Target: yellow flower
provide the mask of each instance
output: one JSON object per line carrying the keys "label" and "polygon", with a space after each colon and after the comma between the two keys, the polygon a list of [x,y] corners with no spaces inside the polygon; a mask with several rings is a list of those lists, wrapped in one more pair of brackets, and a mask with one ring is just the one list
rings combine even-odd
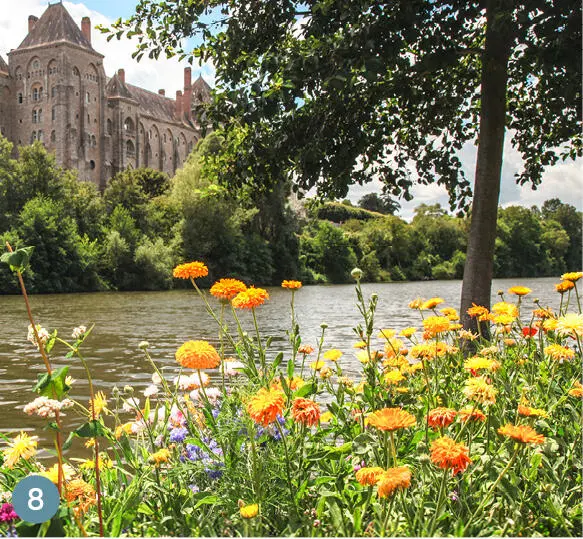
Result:
{"label": "yellow flower", "polygon": [[557,323],[557,332],[561,335],[566,335],[575,336],[573,335],[583,336],[583,315],[574,313],[569,313],[565,315],[558,318]]}
{"label": "yellow flower", "polygon": [[103,411],[106,415],[110,412],[107,407],[107,400],[105,396],[104,392],[100,391],[94,395],[94,399],[90,402],[89,407],[89,416],[91,420],[93,417],[98,418]]}
{"label": "yellow flower", "polygon": [[464,395],[469,399],[484,404],[495,404],[497,391],[493,386],[489,384],[482,377],[470,378],[466,383],[466,386],[463,391]]}
{"label": "yellow flower", "polygon": [[395,335],[396,331],[392,329],[381,329],[377,335],[378,339],[389,339]]}
{"label": "yellow flower", "polygon": [[332,349],[327,351],[323,354],[323,358],[326,360],[332,361],[334,362],[338,361],[343,354],[343,352],[337,349]]}
{"label": "yellow flower", "polygon": [[360,350],[356,355],[358,360],[363,364],[368,364],[370,360],[375,361],[380,359],[383,357],[383,353],[379,351],[371,350],[370,354],[365,350]]}
{"label": "yellow flower", "polygon": [[449,318],[440,316],[428,316],[423,322],[424,329],[432,336],[448,331],[450,328],[451,323]]}
{"label": "yellow flower", "polygon": [[21,431],[21,433],[15,437],[12,441],[8,443],[8,447],[3,451],[4,457],[4,466],[10,469],[21,459],[28,460],[36,454],[37,442],[37,436],[30,437],[25,432]]}
{"label": "yellow flower", "polygon": [[400,335],[406,338],[410,338],[417,330],[417,328],[413,327],[407,327],[400,331]]}
{"label": "yellow flower", "polygon": [[498,353],[498,347],[495,345],[491,346],[482,348],[479,352],[479,354],[486,356],[494,355]]}
{"label": "yellow flower", "polygon": [[[38,474],[45,477],[55,484],[58,484],[58,464],[54,464],[54,465],[45,471]],[[63,464],[63,474],[65,481],[69,481],[75,474],[75,470],[71,466],[67,464]]]}
{"label": "yellow flower", "polygon": [[499,315],[506,315],[514,319],[518,317],[518,309],[516,305],[510,303],[504,302],[498,302],[492,306],[492,313]]}
{"label": "yellow flower", "polygon": [[413,300],[408,304],[409,308],[414,309],[420,309],[423,304],[423,300],[419,297]]}
{"label": "yellow flower", "polygon": [[332,369],[328,366],[325,366],[321,368],[319,372],[320,378],[324,379],[329,378],[331,377],[333,373]]}
{"label": "yellow flower", "polygon": [[493,365],[493,364],[497,364],[499,367],[499,363],[487,358],[479,356],[475,356],[468,359],[464,362],[464,369],[469,371],[474,370],[478,370],[482,369],[487,370],[491,370]]}
{"label": "yellow flower", "polygon": [[129,435],[132,434],[133,424],[133,422],[128,422],[117,427],[116,427],[114,434],[116,439],[120,439],[121,438],[123,434]]}
{"label": "yellow flower", "polygon": [[508,292],[515,295],[522,296],[526,295],[532,292],[530,288],[522,286],[515,286],[508,289]]}
{"label": "yellow flower", "polygon": [[558,344],[552,344],[544,347],[544,353],[553,359],[558,361],[563,360],[569,360],[573,358],[575,354],[574,351]]}
{"label": "yellow flower", "polygon": [[202,277],[208,276],[208,267],[204,263],[197,261],[183,264],[176,266],[173,271],[173,275],[175,278],[188,279],[196,279]]}
{"label": "yellow flower", "polygon": [[241,507],[240,508],[240,516],[246,519],[250,519],[253,518],[257,516],[259,511],[259,505],[257,504],[252,504],[248,505],[245,505]]}
{"label": "yellow flower", "polygon": [[334,417],[334,415],[329,411],[325,411],[320,417],[320,423],[329,423]]}
{"label": "yellow flower", "polygon": [[493,322],[498,325],[508,326],[512,324],[516,318],[508,314],[504,314],[495,315],[493,318]]}
{"label": "yellow flower", "polygon": [[482,306],[479,306],[472,302],[472,307],[467,310],[467,314],[471,317],[476,318],[480,321],[487,321],[489,318],[489,312],[487,308]]}
{"label": "yellow flower", "polygon": [[[109,469],[113,467],[113,463],[107,455],[103,458],[100,454],[99,459],[99,470],[101,471],[105,469]],[[86,470],[95,470],[95,461],[92,459],[86,459],[80,464],[80,468]]]}
{"label": "yellow flower", "polygon": [[583,272],[568,272],[570,273],[566,273],[561,276],[561,279],[573,282],[577,281],[583,277]]}
{"label": "yellow flower", "polygon": [[206,341],[188,341],[179,347],[176,353],[176,361],[185,368],[199,369],[215,369],[220,363],[220,356],[214,347]]}
{"label": "yellow flower", "polygon": [[400,383],[401,381],[405,380],[405,378],[400,371],[393,370],[393,371],[388,372],[384,377],[385,382],[389,385],[396,385]]}
{"label": "yellow flower", "polygon": [[155,465],[159,465],[159,464],[168,462],[168,459],[169,461],[171,455],[169,450],[165,448],[164,448],[149,456],[149,461],[154,463]]}
{"label": "yellow flower", "polygon": [[548,331],[554,331],[556,330],[558,326],[558,321],[553,318],[549,318],[544,320],[542,326],[543,330]]}
{"label": "yellow flower", "polygon": [[281,287],[293,290],[298,289],[302,287],[302,283],[300,281],[292,280],[285,280],[281,283]]}
{"label": "yellow flower", "polygon": [[310,368],[313,370],[318,371],[323,368],[326,364],[325,361],[321,360],[316,360],[318,361],[315,361],[310,364]]}
{"label": "yellow flower", "polygon": [[359,341],[353,344],[353,348],[358,349],[363,349],[367,347],[367,343],[364,341]]}
{"label": "yellow flower", "polygon": [[455,321],[459,320],[459,314],[455,308],[450,307],[446,307],[440,310],[440,312],[450,320]]}
{"label": "yellow flower", "polygon": [[434,297],[422,303],[421,307],[419,308],[422,310],[428,310],[433,309],[438,305],[442,303],[444,303],[445,299],[438,297]]}

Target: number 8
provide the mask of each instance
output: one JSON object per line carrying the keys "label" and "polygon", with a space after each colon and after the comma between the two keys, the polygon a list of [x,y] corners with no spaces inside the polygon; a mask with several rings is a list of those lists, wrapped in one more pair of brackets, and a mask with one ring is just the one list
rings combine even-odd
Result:
{"label": "number 8", "polygon": [[43,490],[40,488],[33,488],[29,490],[29,495],[28,506],[30,510],[37,511],[41,510],[44,506],[44,502],[42,498],[43,496]]}

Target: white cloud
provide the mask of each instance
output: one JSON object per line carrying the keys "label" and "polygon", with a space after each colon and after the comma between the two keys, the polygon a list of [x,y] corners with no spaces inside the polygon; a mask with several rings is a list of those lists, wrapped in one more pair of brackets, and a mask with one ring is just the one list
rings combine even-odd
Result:
{"label": "white cloud", "polygon": [[[183,69],[190,64],[180,63],[176,58],[153,60],[144,57],[138,64],[131,56],[135,49],[136,42],[125,38],[119,41],[114,39],[107,43],[106,36],[92,27],[92,45],[95,50],[105,55],[104,64],[106,75],[110,77],[120,68],[125,69],[126,81],[154,92],[164,87],[167,96],[174,97],[176,90],[183,90]],[[10,9],[0,9],[0,53],[6,61],[9,50],[17,47],[27,35],[28,15],[41,16],[48,4],[47,0],[20,0],[11,4]],[[93,27],[99,24],[109,26],[113,21],[100,13],[89,8],[84,4],[65,1],[64,5],[79,26],[82,17],[89,16]],[[192,67],[193,78],[197,78],[200,73],[209,84],[214,85],[215,70],[210,63],[200,66],[195,63]]]}

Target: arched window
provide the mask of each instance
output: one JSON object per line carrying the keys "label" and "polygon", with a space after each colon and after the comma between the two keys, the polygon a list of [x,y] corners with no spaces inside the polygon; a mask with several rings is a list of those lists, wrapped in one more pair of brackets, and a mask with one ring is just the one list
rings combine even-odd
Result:
{"label": "arched window", "polygon": [[39,111],[38,109],[34,109],[32,112],[32,123],[35,124],[39,122]]}
{"label": "arched window", "polygon": [[56,108],[54,105],[51,110],[51,120],[54,122],[56,119]]}
{"label": "arched window", "polygon": [[90,160],[89,163],[89,168],[92,170],[94,170],[96,166],[94,160]]}
{"label": "arched window", "polygon": [[51,89],[51,95],[53,98],[56,97],[57,93],[57,87],[55,86],[54,85]]}
{"label": "arched window", "polygon": [[41,130],[39,130],[37,136],[37,138],[39,142],[43,142],[43,131]]}
{"label": "arched window", "polygon": [[129,139],[126,143],[126,147],[127,155],[130,156],[134,156],[135,154],[135,147],[132,141],[130,140]]}
{"label": "arched window", "polygon": [[128,133],[133,133],[134,131],[134,124],[133,120],[129,117],[127,117],[124,123],[124,130]]}
{"label": "arched window", "polygon": [[96,139],[95,135],[92,135],[91,138],[91,145],[94,147],[96,147]]}
{"label": "arched window", "polygon": [[107,129],[107,133],[108,135],[112,135],[113,133],[113,125],[111,120],[109,118],[106,123]]}
{"label": "arched window", "polygon": [[88,92],[86,92],[86,103],[89,104],[90,102],[90,93]]}
{"label": "arched window", "polygon": [[31,137],[31,143],[34,143],[37,139],[37,132],[35,131],[33,131]]}
{"label": "arched window", "polygon": [[51,133],[50,137],[50,141],[53,143],[56,142],[56,132],[54,129]]}
{"label": "arched window", "polygon": [[35,102],[39,100],[39,89],[40,88],[36,87],[32,89],[32,100]]}

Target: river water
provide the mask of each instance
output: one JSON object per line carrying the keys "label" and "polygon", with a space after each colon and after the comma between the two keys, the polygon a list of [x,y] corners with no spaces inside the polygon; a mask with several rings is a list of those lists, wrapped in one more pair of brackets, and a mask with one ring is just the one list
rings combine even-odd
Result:
{"label": "river water", "polygon": [[[165,292],[143,292],[39,295],[30,297],[35,320],[50,331],[57,329],[61,337],[68,341],[74,326],[95,324],[94,331],[83,347],[97,388],[110,396],[113,386],[134,385],[137,393],[150,383],[152,370],[138,346],[144,339],[150,343],[152,357],[170,378],[179,370],[173,356],[177,347],[187,340],[202,339],[217,344],[217,326],[206,312],[203,303],[193,290],[178,290]],[[35,348],[26,340],[28,323],[24,302],[20,296],[0,296],[0,432],[35,431],[45,446],[48,439],[47,432],[42,430],[46,420],[27,416],[21,408],[36,397],[31,390],[39,373],[45,373],[42,360]],[[357,339],[352,329],[359,320],[354,285],[305,286],[296,293],[295,307],[304,343],[315,345],[320,335],[322,321],[328,325],[324,348],[338,348],[346,352],[341,362],[346,373],[355,373],[359,368],[352,345]],[[379,297],[375,327],[399,329],[411,325],[420,326],[419,313],[408,308],[408,302],[417,297],[427,298],[439,296],[446,300],[445,306],[459,307],[461,281],[429,281],[423,282],[368,284],[362,285],[365,298],[376,292]],[[270,300],[256,311],[263,337],[272,336],[271,355],[289,349],[286,332],[290,327],[290,291],[279,288],[269,288]],[[541,304],[558,307],[559,296],[553,286],[559,280],[552,278],[521,280],[495,280],[492,288],[494,302],[497,290],[523,284],[534,290],[524,301],[525,308],[533,307],[532,298],[540,298]],[[65,349],[56,345],[51,359],[55,367],[70,363],[70,373],[76,381],[71,392],[71,397],[86,402],[88,391],[83,370],[78,360],[64,360]],[[250,313],[242,313],[243,327],[251,332],[253,328]],[[70,425],[79,424],[82,420],[69,410],[67,420]],[[506,300],[515,301],[515,297],[506,295]]]}

